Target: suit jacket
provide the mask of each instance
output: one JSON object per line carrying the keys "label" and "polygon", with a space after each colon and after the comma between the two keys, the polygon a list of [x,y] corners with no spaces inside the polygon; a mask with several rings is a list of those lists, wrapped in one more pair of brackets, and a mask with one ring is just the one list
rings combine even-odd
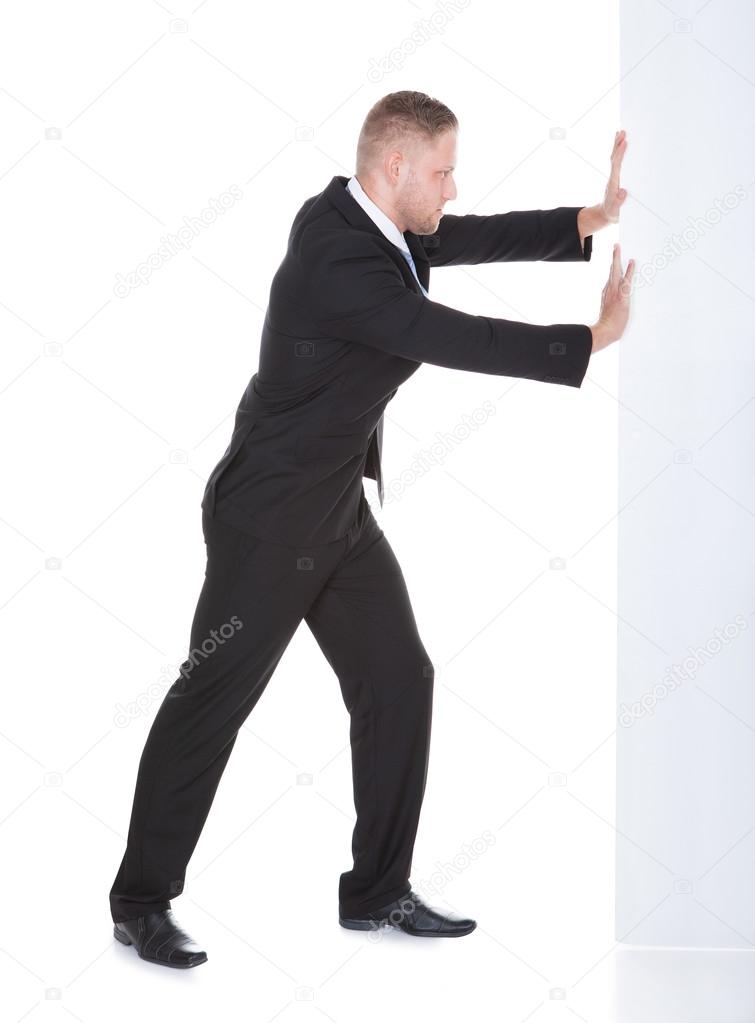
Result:
{"label": "suit jacket", "polygon": [[[356,521],[364,475],[376,480],[382,506],[381,444],[384,409],[399,388],[424,362],[449,368],[580,387],[593,349],[591,331],[586,324],[535,325],[463,312],[424,297],[401,251],[387,239],[346,188],[347,177],[336,174],[322,192],[306,200],[294,217],[285,255],[272,281],[261,337],[259,366],[239,400],[231,442],[207,481],[201,508],[219,519],[266,540],[300,547],[339,540]],[[520,260],[585,261],[591,258],[592,236],[586,237],[583,251],[577,228],[578,206],[487,215],[443,215],[435,235],[404,234],[423,287],[428,288],[431,267]]]}

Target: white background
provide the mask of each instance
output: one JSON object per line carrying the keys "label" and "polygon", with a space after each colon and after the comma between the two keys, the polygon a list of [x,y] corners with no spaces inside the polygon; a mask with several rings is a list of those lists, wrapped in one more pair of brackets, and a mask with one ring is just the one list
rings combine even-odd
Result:
{"label": "white background", "polygon": [[[138,758],[161,697],[184,656],[204,569],[200,502],[206,478],[229,441],[236,404],[257,364],[259,336],[270,284],[298,207],[338,174],[351,175],[357,134],[368,108],[384,93],[413,87],[447,102],[460,120],[455,214],[600,203],[619,117],[618,9],[601,2],[325,4],[139,3],[6,4],[0,44],[0,195],[3,203],[0,422],[4,443],[0,600],[5,651],[0,828],[4,880],[0,972],[6,1020],[126,1020],[169,1011],[174,1018],[293,1019],[469,1018],[492,1012],[507,1020],[635,1018],[614,1006],[622,953],[613,934],[617,466],[617,345],[593,357],[581,389],[423,366],[389,405],[384,436],[385,506],[378,508],[373,481],[364,482],[374,510],[403,567],[424,643],[436,668],[434,739],[411,881],[433,903],[476,917],[478,929],[462,940],[433,942],[393,932],[376,942],[337,926],[337,876],[349,867],[353,816],[347,716],[335,677],[303,624],[235,747],[174,912],[208,952],[209,964],[183,973],[148,965],[113,940],[107,895],[124,849]],[[596,235],[591,263],[500,264],[433,271],[429,297],[469,312],[541,323],[594,323],[618,226]],[[234,184],[244,195],[124,298],[114,285]],[[424,473],[395,487],[416,456],[478,413],[483,421]],[[633,218],[632,163],[653,156],[633,150],[631,132],[622,182],[631,192],[621,218]],[[647,59],[663,66],[663,46]]]}

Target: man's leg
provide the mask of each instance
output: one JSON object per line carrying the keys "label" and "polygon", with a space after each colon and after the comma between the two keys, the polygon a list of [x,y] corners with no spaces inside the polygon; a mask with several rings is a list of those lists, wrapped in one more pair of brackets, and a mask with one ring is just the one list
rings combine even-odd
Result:
{"label": "man's leg", "polygon": [[383,906],[410,891],[409,874],[428,768],[434,672],[418,631],[401,568],[394,553],[367,505],[361,532],[326,583],[305,620],[337,676],[350,718],[350,736],[356,822],[352,839],[353,868],[339,877],[339,913],[351,918]]}
{"label": "man's leg", "polygon": [[241,725],[258,701],[296,629],[347,546],[347,539],[314,548],[302,549],[265,542],[204,515],[203,522],[207,552],[207,570],[191,628],[190,653],[181,670],[181,677],[171,686],[154,720],[140,760],[126,851],[109,895],[113,921],[123,921],[170,908],[170,900],[182,892],[186,871]]}

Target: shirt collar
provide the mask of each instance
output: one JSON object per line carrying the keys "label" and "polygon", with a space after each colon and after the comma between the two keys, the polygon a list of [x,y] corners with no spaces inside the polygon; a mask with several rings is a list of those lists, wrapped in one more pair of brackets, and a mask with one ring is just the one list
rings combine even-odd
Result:
{"label": "shirt collar", "polygon": [[406,254],[411,254],[406,240],[395,224],[370,198],[363,189],[354,174],[347,182],[346,188],[365,211],[388,240],[398,247]]}

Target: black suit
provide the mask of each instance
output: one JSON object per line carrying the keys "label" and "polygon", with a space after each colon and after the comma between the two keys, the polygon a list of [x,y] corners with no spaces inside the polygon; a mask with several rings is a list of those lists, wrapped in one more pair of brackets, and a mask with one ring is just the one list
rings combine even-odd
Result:
{"label": "black suit", "polygon": [[[348,178],[336,175],[321,194],[307,200],[295,216],[285,256],[273,279],[262,332],[259,365],[240,400],[231,444],[208,480],[203,506],[209,513],[258,537],[288,544],[328,542],[340,538],[354,521],[365,475],[381,482],[379,440],[383,411],[400,386],[425,362],[450,368],[581,386],[593,345],[589,327],[582,324],[535,325],[469,314],[424,298],[401,251],[389,242],[345,187]],[[430,267],[522,260],[572,261],[590,259],[592,236],[587,237],[583,254],[576,223],[579,207],[562,207],[547,211],[517,211],[486,216],[443,216],[436,235],[404,233],[422,285],[428,289]]]}
{"label": "black suit", "polygon": [[[423,361],[445,367],[580,386],[591,354],[591,330],[584,324],[532,325],[460,312],[424,297],[405,259],[345,188],[347,177],[335,176],[322,193],[307,200],[295,216],[285,256],[273,279],[262,335],[259,366],[240,400],[230,445],[208,480],[202,503],[208,566],[191,629],[190,654],[157,713],[140,761],[126,851],[109,896],[114,921],[165,908],[182,891],[186,870],[240,728],[261,695],[300,622],[305,620],[338,678],[349,715],[356,822],[352,840],[353,868],[340,876],[339,909],[343,916],[359,916],[406,894],[428,764],[434,672],[417,630],[401,569],[365,499],[362,476],[377,480],[382,503],[380,444],[384,407]],[[580,206],[482,216],[444,215],[436,235],[404,234],[423,287],[428,288],[430,267],[512,260],[589,260],[592,238],[580,245],[576,221]]]}

